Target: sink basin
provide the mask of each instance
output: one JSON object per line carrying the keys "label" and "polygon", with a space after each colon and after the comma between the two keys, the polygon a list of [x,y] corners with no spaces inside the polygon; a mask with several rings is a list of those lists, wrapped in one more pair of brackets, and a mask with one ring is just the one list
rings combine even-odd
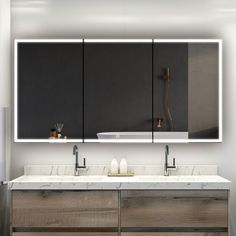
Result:
{"label": "sink basin", "polygon": [[154,140],[156,140],[158,142],[159,139],[178,139],[176,140],[181,139],[188,139],[188,132],[175,132],[171,131],[173,132],[154,132]]}
{"label": "sink basin", "polygon": [[168,180],[169,175],[168,177],[164,176],[138,176],[138,180],[140,181],[144,181],[157,182],[164,181]]}
{"label": "sink basin", "polygon": [[139,181],[156,182],[177,182],[175,183],[187,182],[191,183],[192,182],[208,182],[221,181],[221,177],[213,175],[207,176],[188,176],[183,175],[179,176],[139,176],[138,179]]}
{"label": "sink basin", "polygon": [[42,176],[35,175],[31,176],[23,176],[18,178],[17,181],[26,182],[93,182],[102,181],[103,177],[104,176]]}
{"label": "sink basin", "polygon": [[[152,141],[152,132],[100,132],[102,133],[97,133],[97,136],[100,142],[108,142],[113,140],[118,142],[121,141],[125,142],[126,141],[130,141],[134,140],[135,141],[139,140],[146,141]],[[187,140],[188,138],[188,132],[154,132],[154,142],[156,139],[156,143],[157,142],[161,140],[171,139],[175,140],[176,139],[183,140]]]}
{"label": "sink basin", "polygon": [[136,141],[141,140],[145,142],[146,141],[152,141],[152,132],[103,132],[101,133],[97,133],[97,136],[100,142],[108,142],[113,140],[122,141],[130,141],[134,140]]}
{"label": "sink basin", "polygon": [[102,181],[103,177],[104,176],[74,176],[73,180],[76,181],[80,181],[93,182]]}
{"label": "sink basin", "polygon": [[174,181],[183,182],[187,181],[188,182],[196,181],[197,176],[140,176],[139,179],[141,181],[161,182],[165,181],[163,182],[171,182],[169,181],[173,182]]}

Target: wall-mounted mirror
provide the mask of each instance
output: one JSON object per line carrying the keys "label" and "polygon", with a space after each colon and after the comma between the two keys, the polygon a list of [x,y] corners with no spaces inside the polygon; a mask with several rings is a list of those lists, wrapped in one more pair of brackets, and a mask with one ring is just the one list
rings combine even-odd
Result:
{"label": "wall-mounted mirror", "polygon": [[85,96],[84,113],[85,117],[84,136],[86,142],[152,142],[152,40],[85,40],[85,57],[84,61],[85,65],[84,77],[85,87]]}
{"label": "wall-mounted mirror", "polygon": [[220,40],[154,40],[154,74],[153,78],[154,86],[154,101],[153,105],[154,109],[154,142],[159,142],[162,137],[169,139],[174,139],[171,141],[206,142],[217,142],[222,140],[222,93],[222,45]]}
{"label": "wall-mounted mirror", "polygon": [[61,142],[139,142],[147,143],[172,142],[220,142],[222,138],[222,47],[221,40],[126,40],[91,40],[16,40],[15,47],[15,141],[32,142],[46,142],[50,141]]}
{"label": "wall-mounted mirror", "polygon": [[80,39],[76,40],[15,40],[15,125],[14,129],[15,133],[15,141],[24,142],[65,142],[69,141],[82,142],[83,138],[83,119],[82,115],[83,105],[83,41]]}

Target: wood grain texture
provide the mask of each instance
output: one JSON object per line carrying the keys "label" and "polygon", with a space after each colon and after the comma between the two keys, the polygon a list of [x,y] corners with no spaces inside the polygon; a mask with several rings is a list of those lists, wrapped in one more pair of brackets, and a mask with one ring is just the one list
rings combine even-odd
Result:
{"label": "wood grain texture", "polygon": [[100,233],[96,232],[91,233],[83,232],[57,232],[59,233],[51,232],[52,233],[46,232],[21,232],[19,233],[13,233],[13,236],[118,236],[118,233],[98,232]]}
{"label": "wood grain texture", "polygon": [[118,227],[118,191],[12,191],[12,227],[96,227]]}
{"label": "wood grain texture", "polygon": [[121,191],[121,227],[228,227],[228,198],[227,191],[204,191],[206,190],[198,191],[150,191]]}
{"label": "wood grain texture", "polygon": [[227,236],[227,233],[219,232],[205,232],[207,233],[202,232],[198,233],[180,232],[171,232],[165,233],[163,232],[159,233],[139,232],[131,232],[127,233],[122,233],[121,236]]}

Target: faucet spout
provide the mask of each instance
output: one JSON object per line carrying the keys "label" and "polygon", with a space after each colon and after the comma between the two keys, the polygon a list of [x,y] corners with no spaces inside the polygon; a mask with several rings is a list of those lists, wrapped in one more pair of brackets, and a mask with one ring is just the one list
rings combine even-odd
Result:
{"label": "faucet spout", "polygon": [[86,168],[86,160],[87,159],[83,158],[83,165],[81,166],[79,165],[78,156],[78,147],[79,146],[75,145],[73,147],[73,155],[75,155],[75,175],[78,176],[79,174],[79,169],[84,168]]}
{"label": "faucet spout", "polygon": [[75,153],[78,152],[78,148],[77,145],[74,145],[73,148],[73,155],[77,154]]}
{"label": "faucet spout", "polygon": [[73,148],[73,155],[75,155],[75,175],[78,175],[78,149],[77,145],[74,145]]}
{"label": "faucet spout", "polygon": [[171,165],[168,164],[169,148],[169,147],[167,144],[165,147],[165,157],[164,172],[164,176],[169,176],[169,169],[176,169],[175,160],[175,158],[173,158],[173,164]]}

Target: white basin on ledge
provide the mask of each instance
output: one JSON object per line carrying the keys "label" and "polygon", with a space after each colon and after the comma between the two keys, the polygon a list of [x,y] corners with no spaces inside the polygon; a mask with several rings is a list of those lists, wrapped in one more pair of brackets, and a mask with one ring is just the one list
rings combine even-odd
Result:
{"label": "white basin on ledge", "polygon": [[97,136],[99,140],[108,139],[108,140],[113,139],[145,139],[152,139],[152,132],[100,132],[102,133],[97,133]]}
{"label": "white basin on ledge", "polygon": [[153,137],[156,142],[160,141],[161,140],[167,140],[165,139],[172,140],[184,140],[184,141],[188,140],[188,132],[154,132],[153,136],[152,138],[152,132],[100,132],[102,133],[97,133],[97,135],[99,142],[130,142],[134,141],[151,142]]}
{"label": "white basin on ledge", "polygon": [[203,189],[220,189],[225,190],[230,189],[230,181],[221,177],[216,175],[186,176],[159,176],[155,175],[145,176],[137,175],[133,177],[118,177],[96,176],[38,176],[36,175],[30,176],[25,175],[9,182],[9,190],[38,190],[42,189],[47,190],[115,190],[138,189],[154,189],[159,190],[169,189],[167,190],[176,189],[196,189],[194,190]]}

